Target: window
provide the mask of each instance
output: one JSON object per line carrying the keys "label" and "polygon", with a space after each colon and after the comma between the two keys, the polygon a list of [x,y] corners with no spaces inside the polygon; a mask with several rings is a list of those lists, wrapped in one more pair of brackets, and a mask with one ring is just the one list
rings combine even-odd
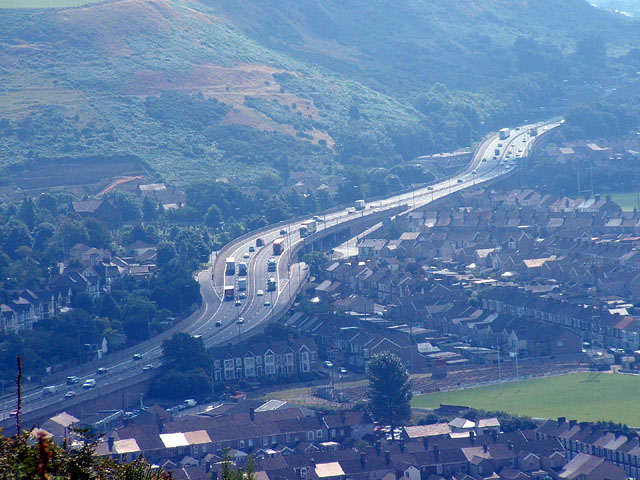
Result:
{"label": "window", "polygon": [[248,439],[248,442],[247,440],[248,447],[252,447],[254,446],[254,442],[253,439]]}
{"label": "window", "polygon": [[244,440],[240,440],[239,443],[240,448],[244,448],[245,446],[245,442]]}
{"label": "window", "polygon": [[314,440],[314,433],[313,431],[309,431],[307,434],[307,440],[312,441]]}
{"label": "window", "polygon": [[565,347],[565,341],[563,340],[558,340],[557,343],[557,347]]}
{"label": "window", "polygon": [[267,446],[268,444],[269,438],[267,437],[263,437],[263,446]]}
{"label": "window", "polygon": [[277,442],[277,437],[276,435],[272,435],[271,440],[272,444],[276,444]]}
{"label": "window", "polygon": [[216,451],[221,451],[222,449],[221,443],[219,442],[217,443],[216,444]]}
{"label": "window", "polygon": [[323,437],[323,433],[322,430],[317,430],[316,433],[316,438],[321,439]]}

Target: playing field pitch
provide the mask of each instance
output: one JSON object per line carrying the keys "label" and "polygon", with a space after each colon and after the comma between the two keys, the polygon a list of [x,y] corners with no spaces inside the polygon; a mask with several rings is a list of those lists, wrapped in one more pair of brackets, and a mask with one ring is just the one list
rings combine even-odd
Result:
{"label": "playing field pitch", "polygon": [[480,409],[498,411],[543,418],[556,418],[561,416],[582,421],[608,420],[624,423],[630,426],[640,426],[640,376],[591,372],[579,373],[514,382],[498,385],[446,392],[414,397],[411,404],[416,407],[436,408],[441,404],[464,405]]}

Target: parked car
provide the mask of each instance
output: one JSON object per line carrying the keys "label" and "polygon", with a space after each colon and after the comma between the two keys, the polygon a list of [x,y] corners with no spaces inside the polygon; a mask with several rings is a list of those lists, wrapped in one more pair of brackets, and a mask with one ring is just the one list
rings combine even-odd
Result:
{"label": "parked car", "polygon": [[137,353],[133,355],[133,360],[137,361],[142,359],[142,354],[138,353]]}
{"label": "parked car", "polygon": [[67,384],[70,385],[78,383],[80,379],[76,376],[67,376],[66,381]]}

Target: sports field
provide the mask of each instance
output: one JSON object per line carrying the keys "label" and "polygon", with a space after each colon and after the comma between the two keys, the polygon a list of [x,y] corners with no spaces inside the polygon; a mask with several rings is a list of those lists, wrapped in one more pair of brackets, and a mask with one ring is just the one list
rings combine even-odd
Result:
{"label": "sports field", "polygon": [[623,211],[633,211],[634,207],[640,209],[640,192],[629,192],[627,193],[621,193],[611,194],[612,201],[616,203],[620,206]]}
{"label": "sports field", "polygon": [[582,421],[609,420],[624,423],[630,426],[640,426],[640,408],[638,408],[640,396],[640,376],[590,372],[565,375],[522,381],[519,386],[517,382],[506,384],[413,397],[412,405],[416,407],[436,408],[441,404],[463,405],[486,410],[500,411],[542,418],[556,418],[561,416]]}

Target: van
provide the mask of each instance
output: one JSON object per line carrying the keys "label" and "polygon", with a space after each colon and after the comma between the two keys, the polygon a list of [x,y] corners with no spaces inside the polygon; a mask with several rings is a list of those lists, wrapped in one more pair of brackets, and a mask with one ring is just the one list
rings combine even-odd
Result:
{"label": "van", "polygon": [[57,387],[55,386],[47,386],[43,388],[42,392],[43,396],[45,396],[55,394],[57,393]]}
{"label": "van", "polygon": [[83,383],[82,387],[85,389],[90,389],[96,387],[97,384],[95,379],[88,379]]}
{"label": "van", "polygon": [[197,405],[197,401],[194,399],[187,399],[184,401],[184,405],[187,407],[193,407]]}

